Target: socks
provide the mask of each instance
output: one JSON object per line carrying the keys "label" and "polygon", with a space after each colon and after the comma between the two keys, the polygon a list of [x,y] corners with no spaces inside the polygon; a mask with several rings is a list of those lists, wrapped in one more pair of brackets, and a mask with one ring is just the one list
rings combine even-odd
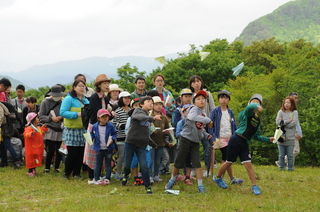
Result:
{"label": "socks", "polygon": [[176,181],[177,175],[176,176],[172,175],[171,178],[172,180]]}
{"label": "socks", "polygon": [[198,185],[198,186],[203,185],[202,179],[197,179]]}

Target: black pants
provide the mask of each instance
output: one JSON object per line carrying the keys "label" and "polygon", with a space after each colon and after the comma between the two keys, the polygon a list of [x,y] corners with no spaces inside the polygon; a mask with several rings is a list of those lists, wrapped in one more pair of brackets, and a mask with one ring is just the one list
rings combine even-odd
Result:
{"label": "black pants", "polygon": [[80,172],[82,164],[83,164],[84,146],[67,146],[68,154],[65,161],[65,174],[66,176],[70,176],[72,172],[73,176],[80,176]]}
{"label": "black pants", "polygon": [[45,140],[46,146],[47,155],[46,158],[45,169],[50,169],[50,166],[55,152],[56,155],[54,167],[55,169],[59,169],[60,164],[62,156],[59,152],[58,149],[60,148],[62,141],[57,141]]}

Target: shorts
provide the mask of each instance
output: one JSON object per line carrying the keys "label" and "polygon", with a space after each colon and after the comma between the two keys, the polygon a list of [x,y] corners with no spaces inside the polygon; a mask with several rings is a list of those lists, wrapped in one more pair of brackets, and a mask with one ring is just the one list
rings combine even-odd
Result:
{"label": "shorts", "polygon": [[178,145],[177,154],[174,165],[176,168],[180,169],[184,168],[185,165],[188,157],[189,155],[190,154],[192,166],[194,168],[201,168],[200,157],[200,150],[199,152],[200,146],[200,142],[198,143],[193,142],[183,137],[182,136]]}
{"label": "shorts", "polygon": [[220,152],[222,153],[222,160],[225,161],[226,161],[227,155],[227,146],[226,146],[222,148],[220,148]]}
{"label": "shorts", "polygon": [[242,137],[235,133],[232,136],[227,147],[227,156],[226,161],[230,163],[231,162],[232,163],[236,162],[238,156],[240,158],[241,163],[251,162],[251,156],[249,150],[249,146],[245,138]]}

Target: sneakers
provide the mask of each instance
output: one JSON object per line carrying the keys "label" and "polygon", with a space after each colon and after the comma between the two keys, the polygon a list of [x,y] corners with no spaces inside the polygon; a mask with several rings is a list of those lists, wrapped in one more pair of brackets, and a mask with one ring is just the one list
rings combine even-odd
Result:
{"label": "sneakers", "polygon": [[193,184],[190,179],[186,179],[184,182],[188,185],[193,185]]}
{"label": "sneakers", "polygon": [[253,187],[252,185],[252,190],[255,195],[260,195],[261,194],[260,190],[258,186],[254,185]]}
{"label": "sneakers", "polygon": [[95,183],[95,180],[94,179],[90,180],[89,178],[88,183],[90,185]]}
{"label": "sneakers", "polygon": [[224,189],[228,188],[228,187],[225,182],[224,182],[222,177],[219,178],[215,175],[213,179],[214,182],[217,183],[218,186]]}
{"label": "sneakers", "polygon": [[124,176],[121,182],[122,186],[126,186],[127,184],[128,177]]}
{"label": "sneakers", "polygon": [[55,172],[56,173],[60,173],[60,169],[55,169],[54,173]]}
{"label": "sneakers", "polygon": [[165,187],[166,190],[171,189],[172,189],[173,185],[174,187],[175,181],[176,180],[170,179]]}
{"label": "sneakers", "polygon": [[31,172],[27,172],[27,176],[32,177],[36,176],[35,175],[35,173]]}
{"label": "sneakers", "polygon": [[110,185],[110,180],[108,179],[104,179],[104,181],[103,181],[105,185]]}
{"label": "sneakers", "polygon": [[95,180],[94,185],[104,185],[105,183],[103,181],[99,180],[97,181],[96,182]]}
{"label": "sneakers", "polygon": [[68,153],[67,149],[63,149],[61,148],[58,150],[60,154],[67,156],[68,154]]}
{"label": "sneakers", "polygon": [[279,161],[275,161],[275,163],[280,169],[280,162]]}
{"label": "sneakers", "polygon": [[185,180],[185,176],[181,175],[178,175],[176,179],[178,181],[184,181]]}
{"label": "sneakers", "polygon": [[147,195],[148,194],[152,194],[153,193],[151,187],[147,187],[145,188],[146,190]]}
{"label": "sneakers", "polygon": [[20,161],[16,161],[14,164],[14,169],[17,169],[15,170],[20,169],[21,163]]}
{"label": "sneakers", "polygon": [[154,184],[154,180],[150,175],[150,184]]}
{"label": "sneakers", "polygon": [[135,178],[134,184],[135,186],[139,186],[142,185],[142,180],[138,178],[136,180]]}
{"label": "sneakers", "polygon": [[123,179],[123,175],[119,174],[116,176],[115,175],[115,179],[119,181]]}
{"label": "sneakers", "polygon": [[204,185],[199,185],[198,188],[198,192],[201,193],[206,193],[206,191]]}
{"label": "sneakers", "polygon": [[232,178],[234,179],[231,179],[230,183],[233,184],[242,184],[243,182],[243,180],[235,177]]}
{"label": "sneakers", "polygon": [[154,182],[162,182],[163,181],[160,177],[159,175],[153,177]]}
{"label": "sneakers", "polygon": [[206,170],[204,170],[203,173],[203,177],[209,177],[210,175],[210,171]]}
{"label": "sneakers", "polygon": [[50,171],[50,169],[46,169],[45,168],[44,173],[49,173]]}

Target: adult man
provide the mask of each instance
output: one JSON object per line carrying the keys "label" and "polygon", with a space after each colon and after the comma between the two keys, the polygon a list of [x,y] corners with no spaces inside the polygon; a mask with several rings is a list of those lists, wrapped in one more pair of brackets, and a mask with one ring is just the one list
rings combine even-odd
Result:
{"label": "adult man", "polygon": [[[302,138],[302,131],[299,120],[298,121],[298,122],[296,126],[296,135],[294,147],[293,153],[294,159],[300,152],[299,140]],[[296,105],[297,105],[299,100],[298,95],[298,93],[296,92],[292,92],[287,96],[294,98]],[[277,161],[275,162],[278,167],[280,167],[279,161]],[[285,163],[289,162],[288,161],[287,156],[285,156]]]}
{"label": "adult man", "polygon": [[146,82],[144,77],[140,76],[137,76],[135,80],[136,91],[135,89],[135,91],[131,93],[131,97],[132,99],[136,98],[140,98],[147,95],[147,90],[146,92],[145,86]]}

